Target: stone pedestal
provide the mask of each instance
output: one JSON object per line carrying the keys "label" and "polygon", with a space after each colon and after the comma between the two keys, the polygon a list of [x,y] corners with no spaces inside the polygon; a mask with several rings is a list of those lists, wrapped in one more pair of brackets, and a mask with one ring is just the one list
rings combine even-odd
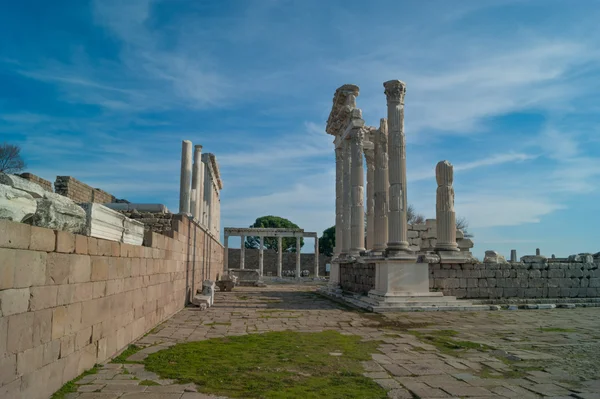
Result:
{"label": "stone pedestal", "polygon": [[340,283],[340,264],[336,262],[332,262],[330,265],[329,286],[332,288],[338,288]]}
{"label": "stone pedestal", "polygon": [[[369,297],[384,300],[385,298],[398,297],[432,296],[437,296],[438,293],[429,293],[429,271],[428,264],[416,263],[416,258],[414,261],[390,260],[382,260],[376,262],[376,267],[375,288],[369,292]],[[442,292],[438,294],[442,297]]]}

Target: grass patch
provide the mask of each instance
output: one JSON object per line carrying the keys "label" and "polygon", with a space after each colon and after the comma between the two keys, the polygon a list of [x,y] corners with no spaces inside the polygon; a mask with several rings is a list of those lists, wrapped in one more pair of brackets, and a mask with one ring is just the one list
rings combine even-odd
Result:
{"label": "grass patch", "polygon": [[449,338],[459,334],[452,330],[440,330],[438,331],[434,331],[430,333],[424,333],[416,331],[408,331],[412,334],[419,338],[423,342],[435,346],[441,353],[448,354],[455,356],[460,354],[469,350],[476,350],[485,352],[494,350],[495,348],[487,345],[469,341],[465,341]]}
{"label": "grass patch", "polygon": [[143,348],[132,344],[127,347],[122,353],[113,359],[112,359],[110,363],[118,363],[122,364],[131,363],[138,363],[140,362],[128,361],[127,358],[134,354],[143,349]]}
{"label": "grass patch", "polygon": [[248,300],[249,298],[249,297],[245,295],[241,295],[236,297],[240,300]]}
{"label": "grass patch", "polygon": [[265,319],[296,319],[301,317],[299,316],[295,316],[277,315],[270,316],[268,315],[263,315],[258,318]]}
{"label": "grass patch", "polygon": [[51,396],[51,399],[64,399],[67,394],[77,392],[78,387],[76,383],[84,377],[90,375],[97,374],[99,365],[95,365],[92,369],[86,371],[74,379],[68,382],[64,385],[57,391]]}
{"label": "grass patch", "polygon": [[220,325],[229,326],[232,324],[229,322],[212,322],[214,323],[203,324],[206,326],[216,326]]}
{"label": "grass patch", "polygon": [[[371,360],[371,353],[377,353],[378,342],[361,342],[362,336],[343,335],[335,331],[326,331],[318,333],[305,333],[286,331],[221,338],[180,344],[148,356],[144,363],[147,370],[157,373],[162,378],[174,379],[181,383],[195,383],[201,392],[223,395],[234,398],[297,398],[301,399],[320,398],[386,398],[386,392],[372,380],[362,375],[364,371],[359,361]],[[329,352],[342,352],[343,356],[330,356]]]}
{"label": "grass patch", "polygon": [[564,328],[551,328],[553,327],[544,328],[540,327],[540,331],[543,332],[548,332],[567,333],[573,333],[578,331],[574,329]]}
{"label": "grass patch", "polygon": [[150,380],[144,380],[140,382],[139,385],[148,386],[159,386],[160,384],[154,381]]}

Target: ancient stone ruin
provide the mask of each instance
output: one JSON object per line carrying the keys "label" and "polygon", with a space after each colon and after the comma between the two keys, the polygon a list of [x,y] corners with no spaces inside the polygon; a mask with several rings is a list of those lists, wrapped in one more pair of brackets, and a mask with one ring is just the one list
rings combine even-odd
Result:
{"label": "ancient stone ruin", "polygon": [[[519,298],[597,297],[600,293],[599,256],[581,256],[560,260],[541,256],[538,248],[535,256],[524,256],[518,261],[514,250],[510,262],[494,251],[487,251],[483,264],[470,253],[473,242],[456,229],[456,218],[454,210],[453,165],[447,161],[440,161],[435,168],[437,185],[436,206],[436,220],[426,220],[425,225],[407,225],[406,146],[404,128],[404,103],[407,85],[398,79],[383,83],[387,104],[387,119],[381,119],[379,127],[366,126],[356,102],[359,92],[357,85],[346,84],[336,90],[325,131],[334,137],[336,169],[336,225],[336,244],[328,288],[322,291],[327,295],[344,299],[360,307],[378,311],[422,309],[426,310],[489,309],[480,303],[482,299]],[[367,164],[365,210],[363,164],[364,160]],[[456,297],[476,299],[480,301],[457,301]],[[367,224],[365,241],[365,215]]]}

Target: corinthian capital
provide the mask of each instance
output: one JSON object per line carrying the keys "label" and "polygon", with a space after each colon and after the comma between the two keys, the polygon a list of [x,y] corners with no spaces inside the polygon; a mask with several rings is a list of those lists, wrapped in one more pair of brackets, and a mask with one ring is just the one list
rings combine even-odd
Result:
{"label": "corinthian capital", "polygon": [[406,91],[406,84],[399,80],[391,80],[384,83],[384,92],[387,98],[387,103],[399,103],[403,104]]}

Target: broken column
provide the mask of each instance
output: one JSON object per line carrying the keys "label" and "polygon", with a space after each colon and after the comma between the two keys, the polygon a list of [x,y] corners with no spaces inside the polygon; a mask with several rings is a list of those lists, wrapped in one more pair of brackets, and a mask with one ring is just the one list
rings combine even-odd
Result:
{"label": "broken column", "polygon": [[519,262],[518,258],[517,257],[517,252],[514,248],[513,250],[512,248],[510,258],[510,262],[513,263]]}
{"label": "broken column", "polygon": [[358,256],[365,250],[364,245],[364,192],[363,149],[364,137],[365,133],[363,128],[354,129],[351,139],[351,154],[352,158],[351,165],[351,178],[352,182],[351,197],[352,204],[351,211],[351,243],[350,254],[353,256]]}
{"label": "broken column", "polygon": [[388,236],[388,191],[389,187],[388,172],[388,147],[387,120],[383,117],[380,121],[380,128],[374,134],[374,154],[375,158],[374,185],[374,241],[372,250],[378,252],[384,252],[387,246]]}
{"label": "broken column", "polygon": [[201,158],[202,145],[195,145],[194,148],[193,164],[192,177],[192,184],[190,206],[193,217],[197,220],[201,218],[200,211],[201,206],[200,205],[202,197],[203,189],[200,183],[201,179],[201,167],[202,163]]}
{"label": "broken column", "polygon": [[459,251],[456,241],[456,223],[454,207],[453,170],[452,164],[447,161],[440,161],[436,167],[436,180],[438,185],[436,199],[437,241],[435,247],[436,250],[447,251]]}
{"label": "broken column", "polygon": [[406,161],[406,153],[404,127],[404,99],[406,91],[406,84],[399,80],[392,80],[384,83],[384,92],[387,98],[388,120],[388,144],[389,200],[388,227],[388,238],[387,251],[389,256],[395,256],[402,252],[409,252],[407,221]]}
{"label": "broken column", "polygon": [[179,213],[190,214],[190,202],[191,186],[192,164],[192,145],[191,141],[185,140],[182,143],[181,172],[180,177],[180,190]]}

